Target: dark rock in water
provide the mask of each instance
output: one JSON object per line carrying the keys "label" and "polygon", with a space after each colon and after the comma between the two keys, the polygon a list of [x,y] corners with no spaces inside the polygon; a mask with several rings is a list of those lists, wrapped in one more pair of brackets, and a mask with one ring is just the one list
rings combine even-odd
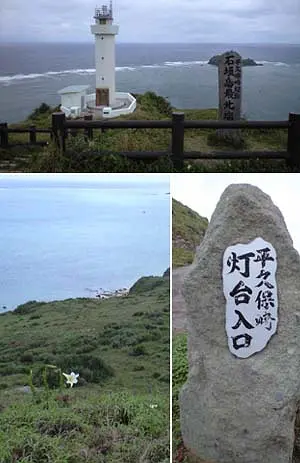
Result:
{"label": "dark rock in water", "polygon": [[[245,58],[247,59],[242,59],[242,66],[261,66],[264,65],[260,63],[256,63],[253,59],[249,58]],[[221,58],[222,55],[216,55],[212,57],[211,57],[208,63],[209,64],[217,66],[219,65]]]}

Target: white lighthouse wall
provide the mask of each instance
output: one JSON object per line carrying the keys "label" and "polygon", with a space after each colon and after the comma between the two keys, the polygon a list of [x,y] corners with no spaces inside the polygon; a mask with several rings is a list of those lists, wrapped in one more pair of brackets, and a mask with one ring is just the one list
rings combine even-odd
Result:
{"label": "white lighthouse wall", "polygon": [[[96,35],[95,53],[96,69],[96,88],[109,88],[109,104],[112,105],[115,100],[115,35],[104,35],[102,36]],[[100,38],[103,37],[103,40]]]}

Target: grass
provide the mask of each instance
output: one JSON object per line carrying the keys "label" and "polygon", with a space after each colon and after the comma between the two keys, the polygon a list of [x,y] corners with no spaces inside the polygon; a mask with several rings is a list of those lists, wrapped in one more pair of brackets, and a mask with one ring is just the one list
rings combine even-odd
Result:
{"label": "grass", "polygon": [[208,225],[208,220],[202,217],[197,213],[186,206],[185,206],[178,201],[174,199],[172,201],[172,261],[173,267],[178,267],[190,264],[193,261],[196,248],[200,243]]}
{"label": "grass", "polygon": [[180,428],[180,424],[179,393],[181,388],[187,380],[188,372],[187,347],[187,335],[184,333],[180,333],[173,337],[172,360],[172,433],[173,441],[172,445],[173,449],[173,463],[192,463],[192,461],[189,457],[183,443]]}
{"label": "grass", "polygon": [[[71,299],[47,303],[29,302],[0,316],[0,344],[1,350],[0,373],[0,463],[23,462],[41,463],[50,461],[54,463],[90,462],[94,463],[169,462],[169,279],[161,277],[148,277],[140,280],[132,287],[128,296],[106,300],[90,299]],[[80,374],[78,383],[72,388],[61,387],[58,374],[51,368],[47,369],[47,386],[45,387],[45,364],[55,365],[67,374],[73,371]],[[34,387],[30,386],[30,369]]]}
{"label": "grass", "polygon": [[[208,225],[208,220],[173,198],[172,200],[172,258],[173,268],[187,265],[193,262],[196,248],[202,240]],[[188,370],[187,347],[187,333],[177,333],[175,336],[173,333],[172,364],[172,434],[173,463],[195,463],[185,448],[181,436],[180,425],[179,393],[181,388],[187,380]]]}
{"label": "grass", "polygon": [[[121,157],[117,154],[120,150],[127,151],[163,151],[170,152],[171,131],[167,129],[116,129],[103,132],[94,130],[94,141],[85,142],[82,129],[77,137],[69,137],[67,143],[67,149],[64,155],[60,154],[51,142],[47,147],[13,147],[5,150],[0,148],[0,172],[16,171],[21,172],[176,172],[169,157],[156,161],[130,161]],[[229,161],[196,160],[185,162],[183,172],[295,172],[298,170],[288,167],[284,161],[273,160]],[[241,129],[244,149],[252,151],[286,150],[287,144],[287,129],[259,129],[255,130]],[[160,120],[169,119],[173,111],[182,111],[177,108],[172,108],[168,101],[152,92],[147,92],[142,95],[137,95],[137,110],[132,114],[118,118],[120,120]],[[214,129],[186,129],[184,150],[189,151],[200,151],[208,153],[217,150],[234,150],[234,147],[220,141],[216,138]],[[49,108],[43,104],[24,121],[20,124],[11,124],[10,127],[23,126],[27,127],[33,123],[39,128],[49,128],[51,124],[51,113],[59,108]],[[186,120],[217,120],[217,109],[189,109],[184,111]],[[24,143],[28,141],[28,134],[9,134],[9,143]],[[38,134],[38,141],[49,141],[49,134]],[[116,154],[104,155],[108,151]]]}

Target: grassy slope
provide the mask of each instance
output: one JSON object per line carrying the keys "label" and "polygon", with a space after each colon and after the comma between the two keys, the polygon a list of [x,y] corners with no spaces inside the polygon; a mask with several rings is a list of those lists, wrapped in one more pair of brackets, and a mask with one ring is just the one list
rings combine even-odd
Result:
{"label": "grassy slope", "polygon": [[[0,150],[0,171],[69,172],[136,172],[142,171],[157,172],[172,172],[172,165],[168,159],[153,163],[130,162],[114,156],[99,159],[99,151],[109,150],[117,153],[120,150],[153,150],[170,151],[170,131],[166,129],[123,129],[119,130],[108,130],[104,133],[99,133],[95,135],[93,142],[86,143],[81,135],[68,141],[67,146],[68,152],[66,156],[60,156],[51,145],[45,148],[22,148],[18,147],[7,150]],[[198,161],[185,162],[184,172],[200,172],[269,171],[289,171],[283,161]],[[132,114],[118,118],[123,120],[146,119],[151,120],[168,119],[172,111],[181,109],[171,108],[167,101],[151,92],[138,96],[137,110]],[[287,130],[264,130],[242,130],[245,141],[245,149],[252,150],[285,150],[287,145]],[[209,152],[216,150],[229,150],[234,148],[217,145],[215,141],[208,139],[216,132],[212,129],[186,129],[185,134],[185,150]],[[186,120],[217,120],[217,109],[189,109],[184,111]],[[32,119],[24,121],[21,125],[27,126],[34,122],[39,128],[51,126],[51,110]],[[9,138],[10,142],[28,141],[28,134],[10,134]],[[37,140],[49,140],[49,136],[41,134]]]}
{"label": "grassy slope", "polygon": [[[189,264],[193,261],[196,246],[200,244],[208,224],[208,220],[186,206],[173,199],[172,208],[172,246],[173,266],[181,266]],[[186,381],[188,372],[187,349],[187,335],[183,332],[173,337],[172,364],[172,397],[173,449],[173,463],[192,463],[192,460],[187,456],[187,452],[182,442],[180,427],[180,414],[178,397],[180,389]]]}
{"label": "grassy slope", "polygon": [[186,206],[185,206],[178,201],[174,199],[172,201],[172,257],[173,267],[180,267],[192,263],[196,247],[200,244],[200,242],[203,237],[208,224],[208,220]]}
{"label": "grassy slope", "polygon": [[[78,299],[47,303],[28,303],[20,307],[14,312],[1,315],[0,320],[0,463],[31,461],[35,463],[50,461],[54,463],[73,462],[161,462],[168,461],[169,449],[168,427],[169,421],[169,278],[150,277],[138,281],[128,296],[101,301],[96,299]],[[73,389],[60,391],[56,388],[50,391],[46,401],[40,368],[49,363],[60,367],[66,372],[74,371],[80,373],[80,381]],[[36,394],[20,392],[19,387],[29,384],[28,374],[33,369],[33,382],[38,388]],[[49,370],[48,383],[55,385],[56,376]],[[154,403],[158,407],[150,408]]]}

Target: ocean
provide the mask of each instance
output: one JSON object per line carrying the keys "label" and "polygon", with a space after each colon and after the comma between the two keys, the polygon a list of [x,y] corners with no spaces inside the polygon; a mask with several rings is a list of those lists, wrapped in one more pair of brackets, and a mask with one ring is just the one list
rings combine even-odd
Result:
{"label": "ocean", "polygon": [[[233,49],[239,52],[244,58],[249,57],[263,64],[263,66],[243,68],[242,116],[255,120],[287,120],[289,112],[300,112],[300,45],[255,44],[251,45],[225,44],[132,44],[116,43],[116,85],[118,91],[128,91],[136,93],[142,93],[150,90],[168,98],[172,105],[180,109],[195,108],[213,108],[218,106],[218,93],[217,68],[207,64],[210,57],[218,53]],[[43,102],[56,107],[61,101],[57,91],[68,85],[89,84],[93,90],[95,83],[94,43],[64,43],[0,44],[0,121],[17,122],[25,118]]]}
{"label": "ocean", "polygon": [[102,289],[111,291],[131,286],[140,277],[150,275],[161,275],[170,265],[169,234],[170,236],[169,177],[164,175],[80,175],[48,174],[15,175],[5,174],[0,177],[0,311],[6,311],[30,300],[47,301],[78,297],[95,297],[96,291]]}

